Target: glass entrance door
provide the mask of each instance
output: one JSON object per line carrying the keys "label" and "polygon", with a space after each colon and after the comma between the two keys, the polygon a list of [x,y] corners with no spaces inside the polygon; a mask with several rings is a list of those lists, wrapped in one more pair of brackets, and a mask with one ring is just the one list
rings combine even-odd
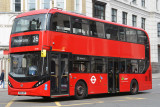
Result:
{"label": "glass entrance door", "polygon": [[68,74],[69,76],[69,71],[68,67],[69,63],[68,58],[68,54],[54,53],[52,53],[50,58],[51,62],[50,68],[51,68],[50,72],[51,76],[51,95],[69,94],[67,93],[69,93],[69,89],[68,87],[69,81]]}
{"label": "glass entrance door", "polygon": [[113,93],[117,92],[118,90],[119,92],[119,66],[118,59],[114,58],[108,58],[108,92]]}

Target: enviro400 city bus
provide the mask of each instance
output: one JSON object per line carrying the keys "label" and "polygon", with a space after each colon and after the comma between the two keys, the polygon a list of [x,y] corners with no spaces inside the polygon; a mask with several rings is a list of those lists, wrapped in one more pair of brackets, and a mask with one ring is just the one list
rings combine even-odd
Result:
{"label": "enviro400 city bus", "polygon": [[90,94],[109,93],[126,92],[130,92],[131,94],[135,94],[139,91],[152,89],[152,73],[150,59],[150,51],[149,38],[146,32],[142,29],[115,23],[99,19],[55,9],[46,9],[42,10],[32,11],[18,15],[14,21],[13,27],[11,32],[9,49],[10,53],[10,58],[11,70],[9,74],[8,89],[8,95],[53,97],[70,96],[74,96],[78,99],[83,98]]}

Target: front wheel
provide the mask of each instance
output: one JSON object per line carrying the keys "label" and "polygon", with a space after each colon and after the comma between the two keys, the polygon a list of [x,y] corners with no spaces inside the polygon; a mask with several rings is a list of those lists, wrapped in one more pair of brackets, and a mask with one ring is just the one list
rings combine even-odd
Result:
{"label": "front wheel", "polygon": [[84,82],[83,81],[79,81],[79,83],[78,81],[75,87],[75,98],[78,99],[82,99],[86,97],[87,95],[87,88]]}
{"label": "front wheel", "polygon": [[138,93],[138,84],[136,80],[132,80],[130,86],[130,92],[133,96],[134,95]]}

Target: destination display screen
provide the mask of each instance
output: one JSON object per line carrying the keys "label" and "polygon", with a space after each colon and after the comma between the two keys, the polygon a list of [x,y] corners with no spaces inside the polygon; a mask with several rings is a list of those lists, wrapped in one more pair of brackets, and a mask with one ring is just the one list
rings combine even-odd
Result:
{"label": "destination display screen", "polygon": [[39,35],[37,34],[33,34],[35,35],[28,35],[22,36],[12,37],[11,42],[11,47],[15,47],[28,46],[38,45],[39,41]]}

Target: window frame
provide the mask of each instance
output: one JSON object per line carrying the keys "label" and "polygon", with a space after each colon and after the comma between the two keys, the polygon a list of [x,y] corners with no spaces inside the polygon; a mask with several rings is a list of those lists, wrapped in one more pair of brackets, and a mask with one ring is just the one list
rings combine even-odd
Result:
{"label": "window frame", "polygon": [[137,16],[136,15],[132,15],[132,25],[133,27],[137,27]]}
{"label": "window frame", "polygon": [[158,32],[157,36],[160,37],[160,21],[157,25],[157,34]]}
{"label": "window frame", "polygon": [[[95,0],[91,0],[94,2],[92,3],[93,11],[92,9],[93,14],[92,15],[93,17],[105,20],[105,15],[106,7],[106,3]],[[96,8],[99,9],[95,11],[96,7],[95,9],[95,6],[101,7],[101,9]],[[98,15],[101,13],[103,13],[103,15],[101,16]],[[102,10],[102,8],[103,8],[103,9]],[[97,11],[98,12],[96,12],[96,11]],[[97,13],[97,16],[96,14]]]}
{"label": "window frame", "polygon": [[145,24],[146,18],[143,18],[142,16],[141,21],[141,28],[145,30]]}
{"label": "window frame", "polygon": [[[23,5],[22,0],[19,1],[21,2],[16,2],[16,0],[12,0],[12,2],[11,7],[13,12],[21,12],[23,7]],[[20,6],[20,10],[18,11],[16,11],[16,4],[19,4]]]}
{"label": "window frame", "polygon": [[[49,0],[49,3],[48,3],[44,0],[40,0],[40,8],[43,9],[50,9],[51,5],[51,1]],[[44,4],[49,4],[49,8],[44,8]]]}
{"label": "window frame", "polygon": [[135,4],[137,3],[137,0],[132,0],[132,3]]}
{"label": "window frame", "polygon": [[[116,24],[117,20],[117,9],[113,8],[111,10],[111,18],[112,22],[115,22]],[[114,21],[114,19],[115,19],[115,20]]]}
{"label": "window frame", "polygon": [[128,13],[123,11],[122,14],[122,24],[128,25],[127,24],[127,15]]}
{"label": "window frame", "polygon": [[145,7],[145,0],[141,0],[141,6],[144,7]]}
{"label": "window frame", "polygon": [[36,1],[38,0],[35,0],[35,2],[32,1],[31,3],[30,0],[27,0],[27,10],[30,11],[34,11],[32,10],[31,10],[29,6],[31,5],[29,4],[34,4],[35,9],[34,10],[38,9],[37,8],[37,2]]}
{"label": "window frame", "polygon": [[[77,13],[82,13],[82,0],[78,0],[78,3],[77,3],[77,0],[74,0],[74,10],[75,10],[75,12],[77,12]],[[77,8],[77,7],[79,7]],[[77,4],[78,4],[78,5]]]}

